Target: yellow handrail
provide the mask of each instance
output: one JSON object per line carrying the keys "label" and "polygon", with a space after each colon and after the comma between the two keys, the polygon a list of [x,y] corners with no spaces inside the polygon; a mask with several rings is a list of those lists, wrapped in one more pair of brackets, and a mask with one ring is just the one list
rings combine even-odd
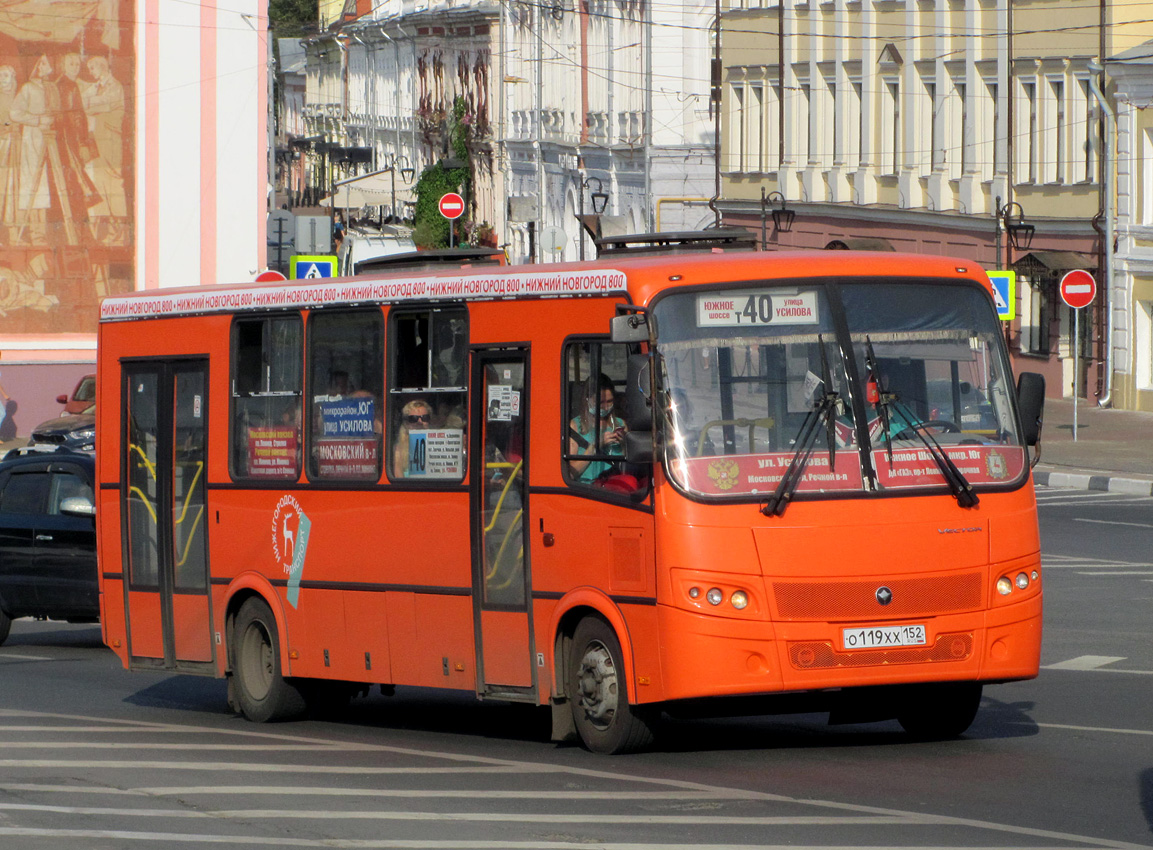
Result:
{"label": "yellow handrail", "polygon": [[505,499],[513,482],[518,476],[524,461],[520,460],[515,465],[510,462],[502,462],[486,463],[486,469],[508,468],[512,467],[513,471],[505,483],[494,510],[491,522],[484,529],[485,535],[492,530],[496,523]]}

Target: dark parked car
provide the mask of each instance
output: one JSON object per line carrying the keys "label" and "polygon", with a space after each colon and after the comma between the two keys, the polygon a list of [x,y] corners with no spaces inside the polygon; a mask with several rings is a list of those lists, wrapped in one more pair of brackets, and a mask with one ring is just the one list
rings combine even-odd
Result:
{"label": "dark parked car", "polygon": [[71,395],[61,395],[57,397],[56,401],[64,406],[63,414],[72,414],[81,413],[95,402],[96,396],[96,374],[90,374],[84,376],[78,383]]}
{"label": "dark parked car", "polygon": [[29,442],[32,446],[62,447],[78,451],[93,452],[95,447],[95,404],[90,404],[80,413],[63,416],[43,422],[33,430]]}
{"label": "dark parked car", "polygon": [[97,622],[99,614],[97,573],[94,491],[94,456],[67,451],[39,452],[25,450],[17,456],[10,454],[0,464],[0,644],[8,637],[12,619],[23,617],[64,620],[70,622]]}

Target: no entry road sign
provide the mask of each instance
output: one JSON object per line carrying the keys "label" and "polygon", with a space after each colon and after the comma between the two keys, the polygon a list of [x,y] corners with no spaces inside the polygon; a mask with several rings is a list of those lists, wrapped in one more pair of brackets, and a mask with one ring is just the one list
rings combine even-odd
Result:
{"label": "no entry road sign", "polygon": [[454,220],[460,217],[464,211],[464,201],[461,195],[452,191],[443,195],[438,202],[438,208],[440,213],[447,219]]}
{"label": "no entry road sign", "polygon": [[1082,270],[1073,270],[1066,273],[1060,281],[1060,292],[1063,300],[1068,306],[1079,309],[1088,306],[1094,299],[1096,292],[1096,281],[1089,272]]}

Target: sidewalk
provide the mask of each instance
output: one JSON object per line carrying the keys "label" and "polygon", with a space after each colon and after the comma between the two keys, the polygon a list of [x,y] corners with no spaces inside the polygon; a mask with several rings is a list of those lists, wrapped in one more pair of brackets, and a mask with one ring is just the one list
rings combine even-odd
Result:
{"label": "sidewalk", "polygon": [[1072,426],[1074,407],[1072,400],[1047,398],[1045,404],[1039,461],[1034,470],[1035,481],[1040,485],[1153,495],[1153,414],[1101,408],[1091,401],[1077,401],[1077,442],[1073,440]]}

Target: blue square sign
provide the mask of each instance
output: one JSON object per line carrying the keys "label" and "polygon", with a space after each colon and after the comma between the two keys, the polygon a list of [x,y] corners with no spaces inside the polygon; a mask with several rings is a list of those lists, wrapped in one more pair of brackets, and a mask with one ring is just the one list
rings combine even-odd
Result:
{"label": "blue square sign", "polygon": [[999,319],[1006,321],[1014,319],[1016,314],[1015,310],[1016,298],[1016,272],[1011,270],[1005,271],[987,271],[993,290],[993,295]]}
{"label": "blue square sign", "polygon": [[308,279],[331,278],[337,276],[337,265],[338,261],[336,256],[324,255],[311,256],[307,255],[295,255],[290,258],[290,271],[289,278],[299,280]]}

